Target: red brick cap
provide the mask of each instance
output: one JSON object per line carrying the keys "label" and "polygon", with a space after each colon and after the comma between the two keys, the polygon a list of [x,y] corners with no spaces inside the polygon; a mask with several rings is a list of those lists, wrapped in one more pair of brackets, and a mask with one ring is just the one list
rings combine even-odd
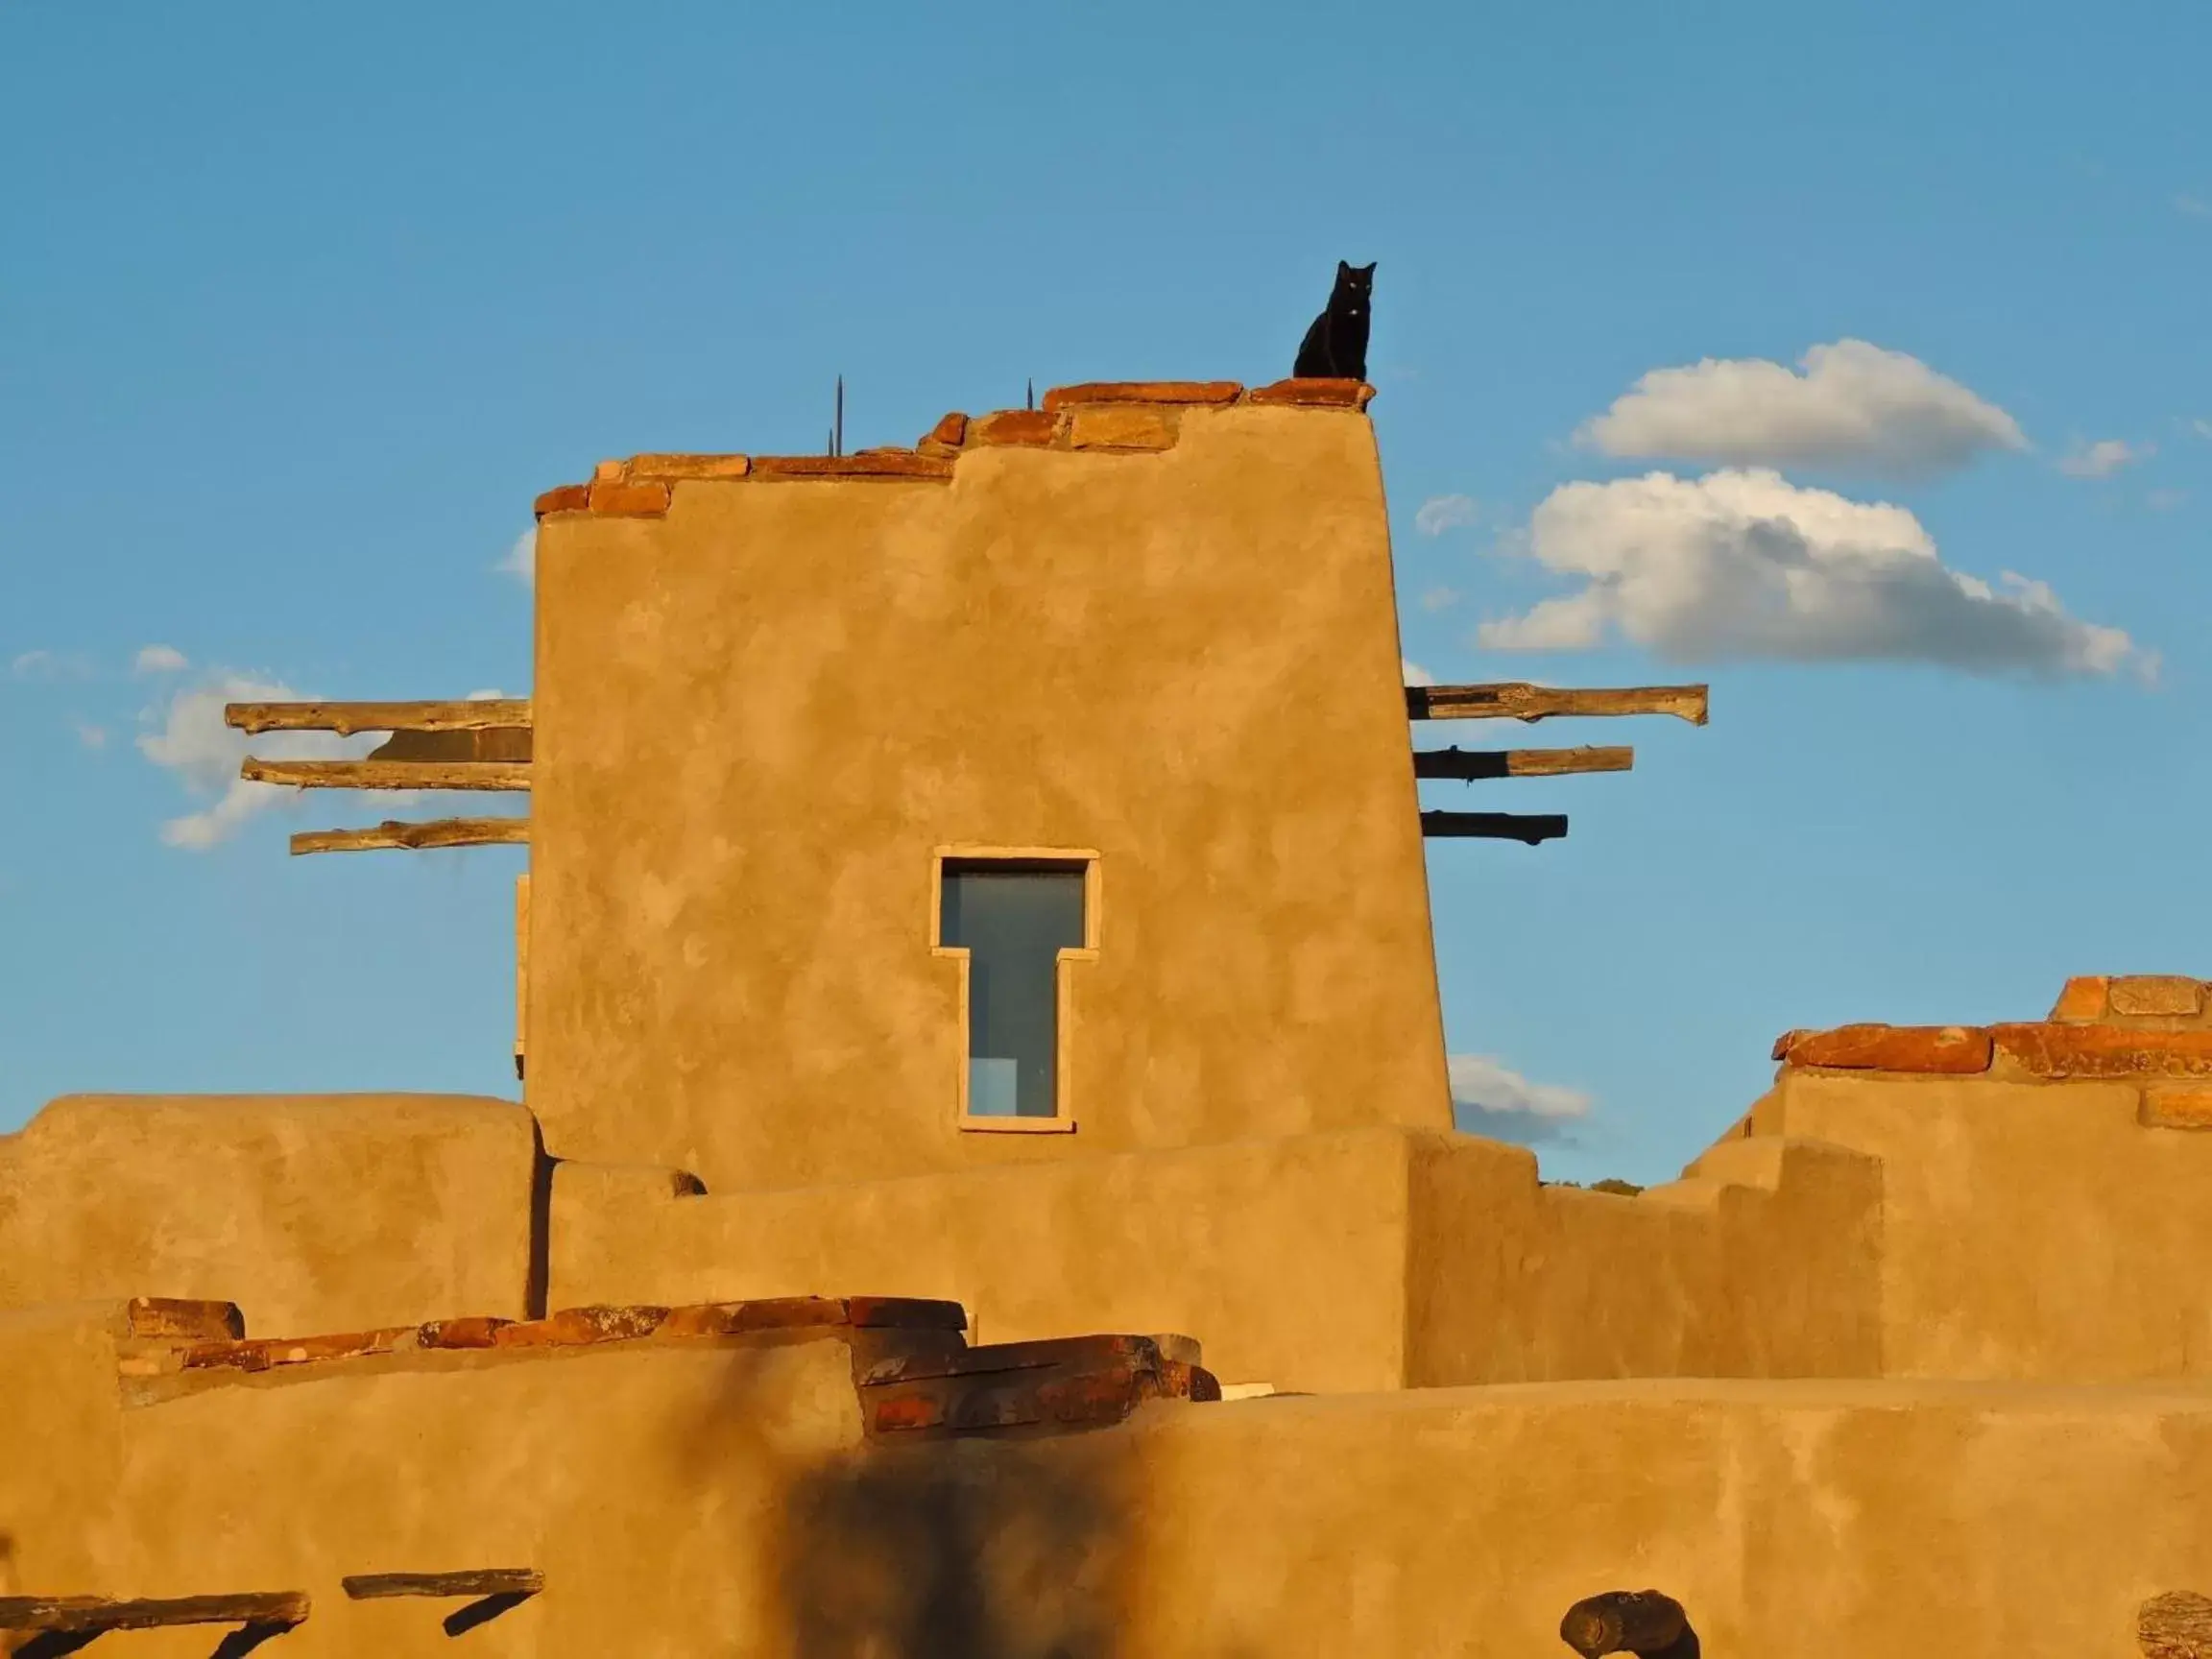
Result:
{"label": "red brick cap", "polygon": [[541,518],[554,514],[588,511],[591,486],[585,484],[572,484],[557,487],[539,495],[534,504],[535,516]]}
{"label": "red brick cap", "polygon": [[1991,1035],[1987,1029],[1957,1026],[1912,1027],[1863,1022],[1819,1032],[1791,1031],[1776,1041],[1771,1057],[1791,1067],[1930,1073],[1977,1073],[1988,1070],[1993,1052]]}
{"label": "red brick cap", "polygon": [[697,453],[646,453],[633,457],[628,464],[627,474],[633,480],[655,479],[742,479],[750,470],[750,458],[743,454]]}
{"label": "red brick cap", "polygon": [[246,1335],[243,1315],[235,1304],[213,1300],[151,1297],[137,1297],[125,1304],[125,1326],[128,1336],[139,1339],[176,1339],[204,1343],[240,1340]]}
{"label": "red brick cap", "polygon": [[497,1332],[515,1322],[494,1316],[463,1316],[424,1324],[419,1328],[419,1343],[424,1349],[487,1349],[495,1345]]}
{"label": "red brick cap", "polygon": [[2072,976],[2066,982],[2049,1018],[2056,1022],[2090,1022],[2104,1018],[2108,1007],[2109,977],[2105,975]]}
{"label": "red brick cap", "polygon": [[571,1346],[606,1341],[632,1340],[651,1334],[666,1320],[669,1310],[657,1306],[589,1306],[560,1310],[543,1319],[502,1325],[492,1333],[493,1345],[501,1348]]}
{"label": "red brick cap", "polygon": [[965,443],[969,419],[964,413],[955,411],[943,416],[922,442],[956,448]]}
{"label": "red brick cap", "polygon": [[589,510],[596,515],[641,517],[658,517],[665,514],[671,502],[671,487],[667,482],[652,481],[626,482],[618,479],[596,481],[589,488]]}
{"label": "red brick cap", "polygon": [[794,480],[894,480],[908,479],[948,480],[953,475],[950,459],[900,450],[837,456],[768,456],[753,458],[752,476],[760,479]]}
{"label": "red brick cap", "polygon": [[2038,1076],[2059,1078],[2212,1077],[2212,1029],[2151,1030],[2114,1026],[2043,1022],[1996,1025],[1992,1030],[1997,1051]]}
{"label": "red brick cap", "polygon": [[1221,405],[1235,403],[1245,390],[1238,381],[1139,381],[1086,383],[1049,389],[1043,397],[1043,412],[1050,413],[1084,404],[1116,403],[1146,403]]}
{"label": "red brick cap", "polygon": [[2113,975],[2108,986],[2108,1000],[2111,1013],[2118,1016],[2196,1018],[2204,1010],[2205,987],[2201,981],[2185,975]]}
{"label": "red brick cap", "polygon": [[2138,1105],[2138,1121],[2147,1127],[2199,1131],[2212,1129],[2212,1089],[2201,1085],[2154,1085],[2145,1088]]}
{"label": "red brick cap", "polygon": [[1346,408],[1363,410],[1375,395],[1375,387],[1363,381],[1347,378],[1290,378],[1254,389],[1249,396],[1254,404]]}
{"label": "red brick cap", "polygon": [[981,417],[970,425],[969,443],[985,445],[1050,445],[1059,427],[1059,417],[1046,410],[1004,410]]}

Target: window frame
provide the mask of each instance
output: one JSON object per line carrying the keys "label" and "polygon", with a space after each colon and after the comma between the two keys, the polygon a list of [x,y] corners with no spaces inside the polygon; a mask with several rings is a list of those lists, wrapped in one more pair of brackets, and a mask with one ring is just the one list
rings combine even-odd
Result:
{"label": "window frame", "polygon": [[[1078,969],[1097,961],[1100,920],[1101,856],[1093,849],[956,844],[936,847],[929,862],[926,937],[932,956],[956,963],[957,1078],[953,1103],[955,1130],[964,1133],[1069,1134],[1078,1129],[1070,1061],[1076,1023],[1074,986]],[[1083,879],[1083,946],[1057,950],[1054,971],[1054,1117],[974,1116],[970,1113],[970,948],[943,945],[943,894],[949,866],[957,875],[963,866],[998,866],[1010,871],[1081,872]]]}

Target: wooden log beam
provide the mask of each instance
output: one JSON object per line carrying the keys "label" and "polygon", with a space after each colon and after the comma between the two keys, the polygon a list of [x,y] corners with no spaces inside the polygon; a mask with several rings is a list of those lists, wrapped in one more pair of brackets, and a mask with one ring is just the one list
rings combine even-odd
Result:
{"label": "wooden log beam", "polygon": [[529,819],[521,816],[477,817],[421,822],[385,821],[372,828],[297,833],[289,838],[292,855],[375,850],[425,850],[465,846],[529,843]]}
{"label": "wooden log beam", "polygon": [[533,1596],[543,1591],[543,1575],[535,1569],[510,1568],[422,1574],[404,1573],[352,1575],[341,1579],[344,1592],[354,1600],[409,1597],[445,1599]]}
{"label": "wooden log beam", "polygon": [[1556,716],[1622,716],[1643,714],[1670,714],[1700,726],[1708,723],[1709,688],[1703,685],[1618,688],[1555,688],[1519,682],[1482,685],[1412,686],[1406,687],[1409,718],[1417,720],[1454,718],[1512,718],[1529,722]]}
{"label": "wooden log beam", "polygon": [[49,1598],[20,1597],[0,1598],[0,1630],[52,1632],[94,1635],[109,1631],[200,1624],[234,1624],[289,1628],[306,1621],[311,1604],[304,1591],[125,1599],[94,1596]]}
{"label": "wooden log beam", "polygon": [[343,734],[381,731],[445,732],[532,726],[532,704],[530,699],[483,699],[471,700],[379,702],[309,701],[227,704],[224,716],[228,725],[252,733],[280,730],[330,731]]}
{"label": "wooden log beam", "polygon": [[1568,820],[1565,815],[1491,812],[1461,812],[1431,810],[1420,813],[1423,836],[1430,838],[1470,838],[1517,840],[1532,846],[1544,841],[1564,838],[1568,832]]}
{"label": "wooden log beam", "polygon": [[1417,779],[1472,781],[1518,777],[1543,777],[1632,770],[1634,748],[1584,746],[1579,748],[1494,751],[1461,750],[1456,748],[1414,750],[1414,774]]}
{"label": "wooden log beam", "polygon": [[2147,1600],[2139,1610],[2137,1634],[2140,1651],[2148,1659],[2198,1659],[2212,1652],[2212,1598],[2187,1592],[2169,1592]]}
{"label": "wooden log beam", "polygon": [[316,760],[266,760],[250,757],[241,766],[240,775],[244,780],[288,786],[384,790],[527,791],[530,787],[529,763],[479,761]]}
{"label": "wooden log beam", "polygon": [[1585,1599],[1569,1609],[1559,1628],[1562,1641],[1585,1659],[1625,1653],[1652,1659],[1695,1656],[1698,1648],[1682,1605],[1653,1589],[1641,1592],[1614,1591]]}

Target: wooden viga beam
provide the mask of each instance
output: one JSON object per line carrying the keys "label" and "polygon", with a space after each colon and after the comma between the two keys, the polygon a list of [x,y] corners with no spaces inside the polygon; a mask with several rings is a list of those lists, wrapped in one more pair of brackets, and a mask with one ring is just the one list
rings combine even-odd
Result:
{"label": "wooden viga beam", "polygon": [[327,731],[345,734],[366,732],[450,732],[529,727],[534,723],[530,699],[480,699],[472,700],[380,702],[305,701],[228,704],[224,711],[227,725],[252,733],[275,731]]}
{"label": "wooden viga beam", "polygon": [[1409,717],[1416,720],[1457,718],[1511,718],[1529,722],[1558,716],[1619,716],[1666,713],[1701,726],[1708,722],[1709,687],[1703,685],[1618,688],[1556,688],[1519,682],[1483,685],[1407,686],[1406,692]]}
{"label": "wooden viga beam", "polygon": [[1413,751],[1415,779],[1474,781],[1517,777],[1545,777],[1576,774],[1629,771],[1633,768],[1634,749],[1626,746],[1498,751],[1463,751],[1455,747]]}
{"label": "wooden viga beam", "polygon": [[1422,832],[1426,838],[1467,838],[1515,840],[1533,846],[1545,841],[1564,838],[1568,832],[1568,820],[1565,815],[1431,810],[1420,813]]}
{"label": "wooden viga beam", "polygon": [[351,1575],[342,1579],[342,1587],[349,1599],[368,1599],[397,1598],[446,1599],[534,1596],[543,1591],[543,1576],[535,1569],[505,1568],[425,1574],[403,1573]]}
{"label": "wooden viga beam", "polygon": [[[119,1599],[98,1596],[0,1598],[0,1631],[31,1631],[91,1637],[110,1631],[208,1624],[234,1624],[273,1629],[287,1628],[306,1622],[311,1600],[304,1592],[277,1592],[157,1599]],[[79,1644],[39,1649],[56,1652],[71,1650]]]}
{"label": "wooden viga beam", "polygon": [[296,833],[289,838],[292,855],[379,850],[426,850],[477,845],[528,844],[529,819],[521,816],[474,817],[420,822],[386,821],[370,828]]}
{"label": "wooden viga beam", "polygon": [[529,790],[531,766],[526,762],[486,761],[332,760],[270,760],[249,757],[241,765],[240,776],[246,781],[296,787],[379,790],[448,790],[519,792]]}

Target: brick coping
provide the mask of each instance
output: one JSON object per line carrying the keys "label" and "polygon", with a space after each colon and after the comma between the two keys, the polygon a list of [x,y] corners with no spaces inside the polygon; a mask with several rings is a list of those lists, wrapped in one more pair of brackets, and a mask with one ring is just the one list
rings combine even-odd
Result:
{"label": "brick coping", "polygon": [[1184,410],[1243,405],[1363,413],[1376,391],[1366,382],[1344,379],[1288,379],[1251,389],[1233,381],[1094,382],[1048,389],[1038,409],[1003,410],[973,418],[957,411],[945,416],[913,447],[870,447],[841,456],[751,456],[743,454],[649,453],[599,463],[590,481],[555,487],[536,498],[537,518],[578,513],[605,517],[661,517],[670,509],[675,483],[688,481],[759,482],[797,481],[950,482],[959,457],[985,448],[1008,446],[1120,454],[1159,452],[1175,446]]}

